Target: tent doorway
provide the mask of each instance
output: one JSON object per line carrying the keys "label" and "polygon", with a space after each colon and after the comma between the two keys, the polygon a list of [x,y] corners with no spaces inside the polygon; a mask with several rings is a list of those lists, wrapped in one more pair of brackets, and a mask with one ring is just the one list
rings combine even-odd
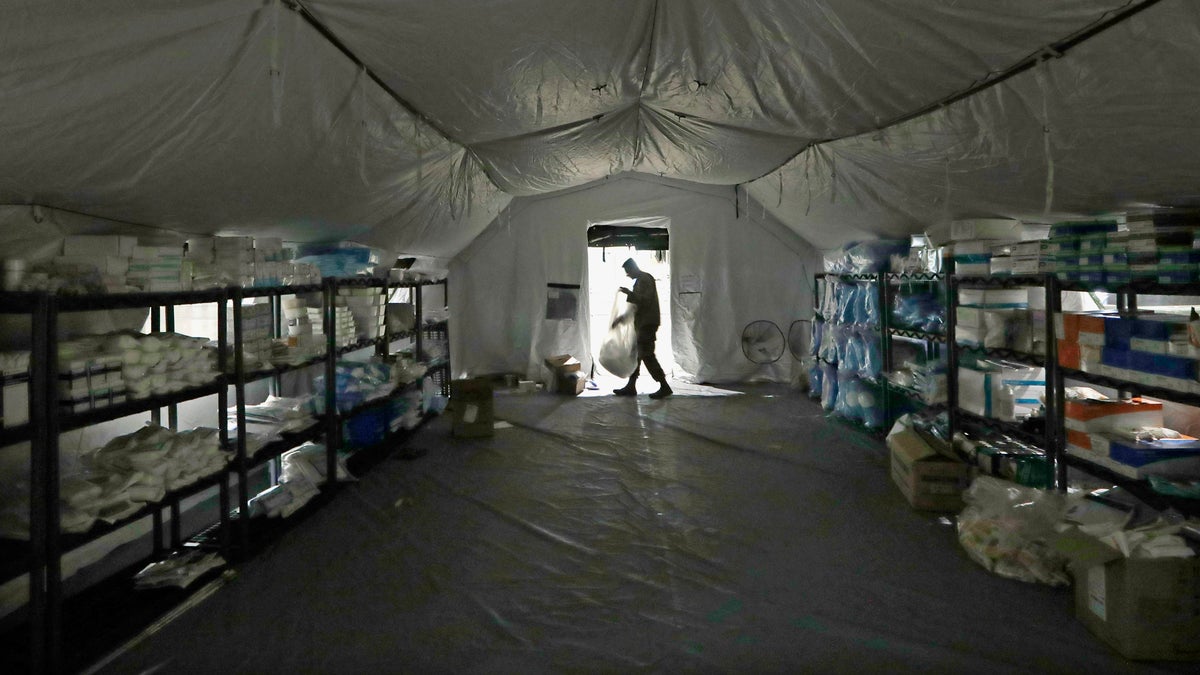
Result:
{"label": "tent doorway", "polygon": [[650,217],[588,223],[588,271],[587,288],[590,311],[589,349],[595,365],[594,376],[602,391],[609,389],[608,385],[623,381],[603,369],[598,360],[600,348],[608,332],[610,316],[617,288],[630,287],[631,281],[625,274],[621,264],[628,258],[633,258],[641,269],[655,277],[659,298],[662,322],[657,335],[656,355],[668,377],[674,377],[675,365],[672,349],[671,302],[671,282],[669,248],[669,218]]}

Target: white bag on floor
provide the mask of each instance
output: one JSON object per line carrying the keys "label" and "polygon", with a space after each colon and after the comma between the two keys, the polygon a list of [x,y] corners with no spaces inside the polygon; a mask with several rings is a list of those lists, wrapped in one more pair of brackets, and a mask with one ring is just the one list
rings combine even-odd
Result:
{"label": "white bag on floor", "polygon": [[617,291],[609,321],[610,329],[600,349],[599,360],[602,366],[613,375],[624,378],[630,376],[638,366],[638,359],[633,307],[623,297],[623,293]]}

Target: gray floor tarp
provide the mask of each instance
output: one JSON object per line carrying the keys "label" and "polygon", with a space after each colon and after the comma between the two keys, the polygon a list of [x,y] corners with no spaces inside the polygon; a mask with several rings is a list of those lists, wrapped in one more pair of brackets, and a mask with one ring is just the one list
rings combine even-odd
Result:
{"label": "gray floor tarp", "polygon": [[[1113,654],[1074,619],[1071,590],[1034,586],[993,576],[967,559],[956,543],[952,520],[912,512],[890,480],[883,442],[824,418],[817,405],[784,387],[750,386],[728,396],[677,395],[667,400],[496,394],[497,417],[514,425],[484,440],[452,439],[447,417],[426,426],[412,442],[430,452],[416,461],[386,460],[263,554],[240,567],[237,579],[116,659],[102,672],[345,673],[428,672],[1142,672],[1187,666],[1133,664]],[[684,387],[681,394],[722,393],[702,387]]]}

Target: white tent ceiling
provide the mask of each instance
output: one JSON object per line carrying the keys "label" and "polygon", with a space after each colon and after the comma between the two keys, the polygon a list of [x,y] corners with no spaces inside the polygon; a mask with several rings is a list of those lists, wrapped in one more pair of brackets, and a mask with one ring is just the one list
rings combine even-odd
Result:
{"label": "white tent ceiling", "polygon": [[[0,204],[36,203],[189,232],[253,230],[294,240],[351,239],[411,254],[452,257],[478,235],[514,196],[547,193],[631,170],[717,185],[735,185],[807,240],[826,248],[855,237],[920,231],[939,219],[971,215],[1043,217],[1186,199],[1197,183],[1200,160],[1180,149],[1200,142],[1200,2],[1105,0],[805,0],[288,0],[0,0]],[[1075,45],[1068,53],[945,107],[935,106],[1116,15],[1150,7]],[[933,112],[892,124],[933,105]]]}

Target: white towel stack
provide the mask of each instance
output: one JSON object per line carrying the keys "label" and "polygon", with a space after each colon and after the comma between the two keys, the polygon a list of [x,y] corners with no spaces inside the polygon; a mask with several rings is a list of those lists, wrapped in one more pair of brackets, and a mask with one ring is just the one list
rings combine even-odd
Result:
{"label": "white towel stack", "polygon": [[[65,475],[60,484],[60,513],[63,532],[72,533],[86,532],[98,521],[112,523],[134,514],[146,504],[162,501],[168,491],[177,490],[225,469],[232,456],[220,448],[217,429],[200,428],[177,433],[156,425],[150,425],[134,433],[116,437],[102,447],[83,454],[82,465]],[[29,480],[14,481],[13,489],[0,492],[0,536],[18,539],[29,539]]]}

